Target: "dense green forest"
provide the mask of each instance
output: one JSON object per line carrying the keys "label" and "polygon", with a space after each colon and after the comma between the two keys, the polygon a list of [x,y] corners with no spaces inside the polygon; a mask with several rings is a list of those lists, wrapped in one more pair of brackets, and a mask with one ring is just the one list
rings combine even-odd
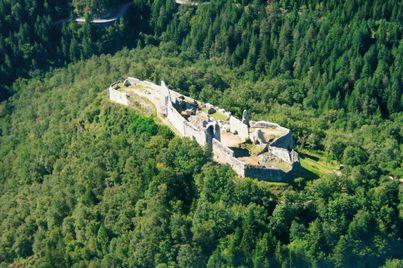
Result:
{"label": "dense green forest", "polygon": [[[330,266],[377,266],[392,258],[401,258],[401,225],[399,214],[398,182],[385,176],[379,165],[394,160],[386,160],[389,151],[396,149],[402,122],[386,121],[380,131],[373,137],[377,121],[353,132],[342,161],[352,170],[339,177],[335,175],[318,178],[299,191],[288,190],[280,194],[273,192],[270,185],[247,179],[238,181],[229,168],[212,164],[207,153],[192,142],[173,137],[172,133],[139,111],[131,111],[108,103],[105,87],[118,78],[133,74],[141,78],[165,79],[179,85],[191,83],[208,91],[223,84],[229,97],[223,101],[236,110],[242,106],[231,95],[231,91],[247,89],[250,85],[237,78],[236,71],[202,60],[194,62],[183,55],[169,56],[175,52],[157,47],[120,52],[115,56],[96,57],[47,74],[44,78],[21,80],[14,84],[15,94],[9,102],[2,104],[0,124],[1,189],[0,214],[0,262],[50,267],[55,266],[136,266],[177,265],[181,267],[198,266],[289,266],[298,267],[311,265]],[[293,114],[301,124],[314,120],[314,116],[294,108]],[[270,114],[281,121],[286,106],[273,104]],[[334,142],[336,127],[329,127],[324,144]],[[379,139],[391,144],[389,148],[377,148]],[[330,115],[322,115],[318,120],[324,125]],[[273,83],[273,89],[283,88],[282,83]],[[345,121],[334,114],[334,122]],[[335,136],[345,142],[343,136]]]}
{"label": "dense green forest", "polygon": [[[49,69],[92,56],[104,52],[114,52],[125,46],[129,46],[132,41],[135,47],[138,33],[144,29],[130,26],[139,24],[140,16],[129,16],[120,20],[111,27],[101,28],[88,23],[83,26],[72,22],[68,23],[62,22],[68,18],[73,18],[85,11],[90,12],[87,8],[93,1],[63,1],[53,0],[47,1],[15,0],[1,0],[0,6],[0,101],[5,99],[13,93],[10,85],[16,78],[35,75]],[[111,1],[96,1],[96,9],[105,10],[104,4]],[[134,14],[142,11],[132,5],[127,13]],[[86,18],[92,17],[87,13]]]}
{"label": "dense green forest", "polygon": [[[400,2],[391,0],[307,1],[212,0],[197,6],[177,5],[174,0],[135,0],[123,18],[108,27],[98,27],[89,23],[81,25],[61,22],[66,18],[82,15],[88,17],[105,14],[126,1],[55,1],[2,0],[0,8],[0,266],[16,265],[42,267],[302,267],[401,267],[403,258],[402,189],[399,179],[403,177],[402,154],[403,119],[402,106],[402,10]],[[289,186],[237,178],[230,168],[211,163],[209,152],[188,140],[177,138],[151,115],[139,110],[125,109],[108,102],[106,89],[110,83],[130,75],[158,83],[162,78],[173,88],[204,101],[219,105],[239,116],[245,108],[251,111],[252,118],[272,120],[293,130],[302,159],[309,153],[343,165],[343,170],[329,174],[315,170],[307,170]]]}
{"label": "dense green forest", "polygon": [[197,7],[177,5],[173,0],[136,0],[126,16],[112,27],[100,29],[89,24],[83,27],[72,24],[56,27],[53,22],[68,16],[75,8],[85,12],[88,6],[104,10],[110,1],[29,1],[25,0],[13,1],[0,1],[0,32],[3,37],[0,42],[0,71],[2,95],[6,94],[5,86],[18,77],[36,69],[78,60],[98,53],[115,51],[123,46],[134,47],[138,45],[172,42],[195,58],[218,59],[224,64],[240,68],[249,80],[280,77],[291,80],[296,79],[301,82],[303,92],[290,98],[291,103],[298,102],[308,107],[321,110],[342,109],[367,116],[379,114],[384,118],[402,109],[402,73],[403,49],[401,39],[402,8],[399,1],[390,0],[362,1],[323,1],[319,0],[295,1],[277,1],[241,0],[223,1],[213,0]]}
{"label": "dense green forest", "polygon": [[129,2],[130,1],[114,0],[85,0],[87,1],[79,0],[72,0],[71,5],[73,9],[73,13],[79,15],[83,15],[88,14],[92,16],[95,16],[110,15],[110,11],[114,11],[114,9],[120,5],[125,2]]}

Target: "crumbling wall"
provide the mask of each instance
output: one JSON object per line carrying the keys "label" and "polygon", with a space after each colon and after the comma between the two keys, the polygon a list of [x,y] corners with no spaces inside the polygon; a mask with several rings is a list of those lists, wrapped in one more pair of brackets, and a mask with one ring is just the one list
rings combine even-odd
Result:
{"label": "crumbling wall", "polygon": [[271,146],[284,148],[288,150],[291,150],[294,146],[294,140],[292,134],[290,130],[288,130],[288,133],[280,137],[275,140],[270,144]]}
{"label": "crumbling wall", "polygon": [[166,117],[171,124],[178,132],[182,137],[186,137],[193,138],[203,147],[206,143],[206,137],[205,133],[201,130],[198,129],[190,123],[170,104],[168,104]]}
{"label": "crumbling wall", "polygon": [[[173,107],[172,102],[179,94],[169,89],[162,80],[160,87],[150,82],[143,82],[147,85],[156,90],[156,94],[160,93],[162,109],[171,125],[176,129],[180,136],[185,137],[193,138],[202,146],[206,145],[207,141],[211,142],[211,146],[213,154],[213,159],[218,162],[224,164],[228,164],[236,173],[239,177],[250,177],[264,180],[279,181],[288,181],[296,173],[300,166],[298,155],[295,151],[286,151],[293,147],[294,143],[291,132],[287,129],[282,127],[277,124],[268,122],[260,121],[256,122],[250,121],[252,127],[273,128],[281,128],[286,134],[280,137],[270,144],[269,148],[273,154],[284,161],[291,164],[292,168],[287,172],[279,169],[260,166],[248,165],[234,156],[234,151],[227,147],[214,137],[210,137],[203,129],[199,129],[189,122]],[[237,132],[240,138],[246,140],[249,136],[249,127],[237,118],[230,116],[229,121],[229,127],[231,132]],[[128,106],[129,102],[127,94],[116,90],[116,84],[112,84],[109,90],[110,99],[117,103]],[[137,83],[139,80],[132,78],[125,79],[128,83]]]}
{"label": "crumbling wall", "polygon": [[249,130],[248,126],[238,119],[232,116],[231,116],[229,120],[230,130],[233,133],[237,132],[239,137],[244,140],[248,139],[249,137]]}
{"label": "crumbling wall", "polygon": [[186,121],[185,124],[184,128],[185,136],[187,137],[194,138],[198,144],[202,146],[206,145],[206,134],[198,129],[190,123]]}
{"label": "crumbling wall", "polygon": [[[143,81],[142,82],[142,83],[156,90],[160,90],[161,86],[157,85],[156,84],[146,80],[145,80]],[[161,81],[161,84],[163,84],[163,81]]]}
{"label": "crumbling wall", "polygon": [[127,96],[126,93],[122,92],[118,92],[120,91],[114,89],[113,87],[109,87],[109,96],[110,100],[116,103],[127,106],[129,105],[129,101]]}
{"label": "crumbling wall", "polygon": [[276,147],[280,147],[285,149],[290,150],[294,147],[294,140],[292,134],[292,132],[288,129],[281,126],[275,123],[264,121],[250,121],[251,127],[254,128],[258,128],[275,129],[283,131],[285,133],[283,136],[279,137],[273,141],[270,145]]}
{"label": "crumbling wall", "polygon": [[289,130],[275,123],[264,121],[250,121],[250,124],[252,128],[270,128],[275,129],[279,128],[285,130],[285,131]]}
{"label": "crumbling wall", "polygon": [[270,152],[277,157],[286,162],[291,164],[292,163],[289,151],[288,150],[283,148],[270,146],[269,149]]}
{"label": "crumbling wall", "polygon": [[271,168],[268,168],[260,166],[254,166],[246,165],[245,168],[245,172],[244,170],[245,177],[257,178],[263,180],[275,181],[282,182],[286,182],[289,180],[289,176],[288,172],[284,172],[283,170]]}
{"label": "crumbling wall", "polygon": [[139,80],[139,79],[131,77],[129,77],[124,81],[124,85],[127,87],[132,86],[142,81]]}
{"label": "crumbling wall", "polygon": [[213,159],[218,162],[223,164],[227,164],[231,166],[231,168],[235,171],[238,176],[243,177],[245,176],[245,164],[241,161],[233,156],[234,152],[230,149],[217,140],[213,138],[212,143]]}
{"label": "crumbling wall", "polygon": [[174,128],[178,131],[181,136],[186,137],[185,126],[186,120],[172,107],[168,107],[167,110],[167,118],[168,120]]}

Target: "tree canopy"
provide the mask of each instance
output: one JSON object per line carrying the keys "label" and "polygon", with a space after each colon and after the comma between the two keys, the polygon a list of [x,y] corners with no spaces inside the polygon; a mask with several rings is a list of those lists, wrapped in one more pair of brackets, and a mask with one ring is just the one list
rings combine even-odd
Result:
{"label": "tree canopy", "polygon": [[[370,135],[377,126],[369,121],[353,132],[353,138],[346,141],[336,121],[349,120],[341,115],[333,115],[336,126],[324,125],[330,115],[319,116],[316,130],[316,123],[301,131],[325,131],[319,143],[325,146],[338,138],[344,145],[340,158],[347,167],[341,176],[333,175],[320,177],[300,189],[284,188],[279,194],[267,183],[249,179],[237,180],[231,168],[212,164],[208,154],[194,142],[175,137],[171,131],[140,110],[122,108],[108,102],[106,87],[112,82],[129,74],[144,78],[165,79],[183,91],[192,90],[183,85],[191,85],[204,91],[222,85],[224,94],[229,91],[229,96],[216,99],[236,111],[241,108],[230,92],[248,90],[249,83],[236,78],[236,71],[199,60],[195,62],[180,55],[169,56],[163,48],[148,47],[131,51],[125,50],[114,56],[101,56],[54,71],[41,78],[23,79],[14,84],[15,95],[1,106],[0,131],[0,182],[0,263],[42,266],[103,266],[122,267],[177,266],[181,267],[198,266],[331,266],[338,267],[351,266],[376,267],[388,261],[388,265],[399,265],[402,249],[398,182],[386,176],[394,158],[386,158],[391,151],[396,150],[401,126],[398,121],[384,121],[382,129],[375,138]],[[273,118],[283,119],[286,125],[291,119],[282,117],[285,111],[299,106],[273,105],[269,111]],[[303,125],[315,117],[308,111],[293,112]],[[390,139],[390,149],[380,148],[380,134]],[[268,90],[284,87],[281,83],[274,83]],[[255,104],[255,113],[263,113]],[[400,151],[396,151],[396,158],[401,157]]]}
{"label": "tree canopy", "polygon": [[[56,1],[2,0],[0,8],[0,266],[71,267],[353,267],[401,267],[403,258],[402,229],[402,187],[398,180],[403,177],[402,154],[403,119],[402,106],[402,10],[399,1],[387,0],[364,1],[308,0],[304,1],[218,0],[202,1],[196,6],[176,4],[174,0],[134,0],[126,15],[113,24],[100,27],[90,23],[66,23],[66,17],[106,15],[123,1]],[[162,79],[172,88],[198,99],[218,105],[238,116],[247,108],[253,118],[273,121],[291,129],[296,140],[303,167],[301,174],[289,185],[237,178],[231,168],[212,163],[209,151],[192,141],[178,138],[149,113],[140,109],[120,107],[109,102],[106,90],[110,83],[128,76],[159,83]],[[341,168],[326,168],[329,162]]]}

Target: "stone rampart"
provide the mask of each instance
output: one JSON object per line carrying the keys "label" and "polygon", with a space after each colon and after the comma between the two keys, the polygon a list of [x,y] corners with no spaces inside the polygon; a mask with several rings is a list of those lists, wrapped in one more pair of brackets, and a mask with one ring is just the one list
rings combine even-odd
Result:
{"label": "stone rampart", "polygon": [[139,80],[139,79],[131,77],[129,77],[124,81],[124,85],[128,87],[131,86],[132,86],[142,81]]}
{"label": "stone rampart", "polygon": [[[251,127],[260,128],[268,128],[277,129],[284,134],[268,145],[268,149],[274,155],[281,160],[291,164],[291,169],[287,172],[277,168],[254,165],[249,165],[235,157],[234,151],[220,142],[220,130],[219,125],[207,125],[205,129],[200,129],[185,119],[172,104],[175,99],[179,98],[180,94],[169,89],[162,80],[161,87],[150,82],[144,81],[145,86],[154,89],[147,93],[151,96],[143,96],[146,98],[151,98],[160,109],[159,113],[165,115],[166,119],[179,134],[180,136],[194,139],[199,145],[204,146],[207,144],[211,146],[213,158],[216,162],[229,165],[239,177],[250,177],[264,180],[281,181],[288,181],[300,166],[298,155],[295,151],[288,151],[294,146],[291,131],[276,124],[262,121],[250,121]],[[229,129],[232,133],[236,132],[239,137],[244,140],[249,139],[249,127],[240,120],[228,114],[229,118]],[[129,103],[128,95],[124,92],[117,91],[118,86],[116,82],[110,86],[109,90],[110,100],[128,107]],[[142,81],[130,77],[123,82],[132,85]],[[214,127],[212,132],[210,127]]]}
{"label": "stone rampart", "polygon": [[295,144],[294,145],[294,140],[292,134],[290,130],[279,125],[275,123],[264,121],[251,121],[250,123],[252,128],[258,128],[275,129],[285,133],[283,135],[275,139],[270,145],[274,147],[278,147],[283,148],[289,150],[293,148]]}
{"label": "stone rampart", "polygon": [[242,121],[232,116],[231,116],[229,120],[230,131],[233,133],[237,132],[239,137],[244,140],[248,139],[249,137],[249,130],[247,125],[243,123],[242,122]]}
{"label": "stone rampart", "polygon": [[291,164],[292,162],[289,151],[288,150],[283,148],[270,146],[269,149],[269,150],[272,154],[286,162]]}
{"label": "stone rampart", "polygon": [[194,138],[199,145],[204,146],[206,145],[206,134],[198,129],[190,123],[186,121],[184,126],[185,134],[186,137]]}
{"label": "stone rampart", "polygon": [[294,140],[291,131],[288,130],[287,134],[284,135],[274,140],[270,145],[274,147],[280,147],[285,149],[290,150],[294,147]]}
{"label": "stone rampart", "polygon": [[110,87],[109,88],[109,94],[110,100],[116,103],[127,106],[129,105],[129,101],[127,96],[126,93],[115,90],[112,86]]}
{"label": "stone rampart", "polygon": [[186,137],[192,138],[196,140],[196,142],[202,146],[206,145],[206,135],[203,131],[198,129],[189,122],[172,106],[170,99],[170,95],[168,89],[162,81],[162,97],[168,102],[165,102],[163,109],[166,113],[166,117],[171,124],[178,132],[181,136]]}
{"label": "stone rampart", "polygon": [[213,138],[212,143],[213,159],[218,162],[223,164],[227,164],[231,166],[232,169],[236,172],[238,176],[243,177],[245,177],[245,164],[241,161],[233,156],[234,154],[232,150],[227,147],[217,140]]}
{"label": "stone rampart", "polygon": [[275,181],[282,182],[286,182],[289,178],[289,173],[279,169],[262,167],[263,166],[254,166],[246,165],[245,168],[244,173],[245,177],[257,178],[263,180]]}
{"label": "stone rampart", "polygon": [[[155,84],[156,83],[153,83],[149,81],[148,81],[145,80],[141,82],[152,88],[156,89],[160,89],[160,86]],[[162,84],[166,84],[162,81],[161,82]]]}
{"label": "stone rampart", "polygon": [[170,106],[168,106],[167,109],[167,115],[166,115],[168,120],[174,128],[178,131],[180,135],[186,137],[185,126],[186,121],[185,118],[182,117],[177,110]]}
{"label": "stone rampart", "polygon": [[280,129],[289,130],[275,123],[264,121],[250,121],[250,124],[252,128],[267,128],[276,129]]}

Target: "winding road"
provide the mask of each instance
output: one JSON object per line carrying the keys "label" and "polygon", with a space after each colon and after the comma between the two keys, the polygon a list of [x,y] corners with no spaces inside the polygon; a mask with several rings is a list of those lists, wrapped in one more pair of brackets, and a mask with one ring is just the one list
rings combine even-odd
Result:
{"label": "winding road", "polygon": [[176,3],[182,5],[186,5],[197,6],[199,3],[189,0],[175,0]]}
{"label": "winding road", "polygon": [[[108,18],[100,18],[92,19],[90,23],[102,25],[103,24],[108,24],[116,21],[122,17],[127,11],[129,7],[134,3],[132,1],[121,6],[115,16]],[[80,18],[73,19],[69,18],[60,20],[54,22],[54,24],[68,23],[73,20],[77,23],[81,23],[79,24],[85,23],[85,19],[84,17],[80,17]]]}

